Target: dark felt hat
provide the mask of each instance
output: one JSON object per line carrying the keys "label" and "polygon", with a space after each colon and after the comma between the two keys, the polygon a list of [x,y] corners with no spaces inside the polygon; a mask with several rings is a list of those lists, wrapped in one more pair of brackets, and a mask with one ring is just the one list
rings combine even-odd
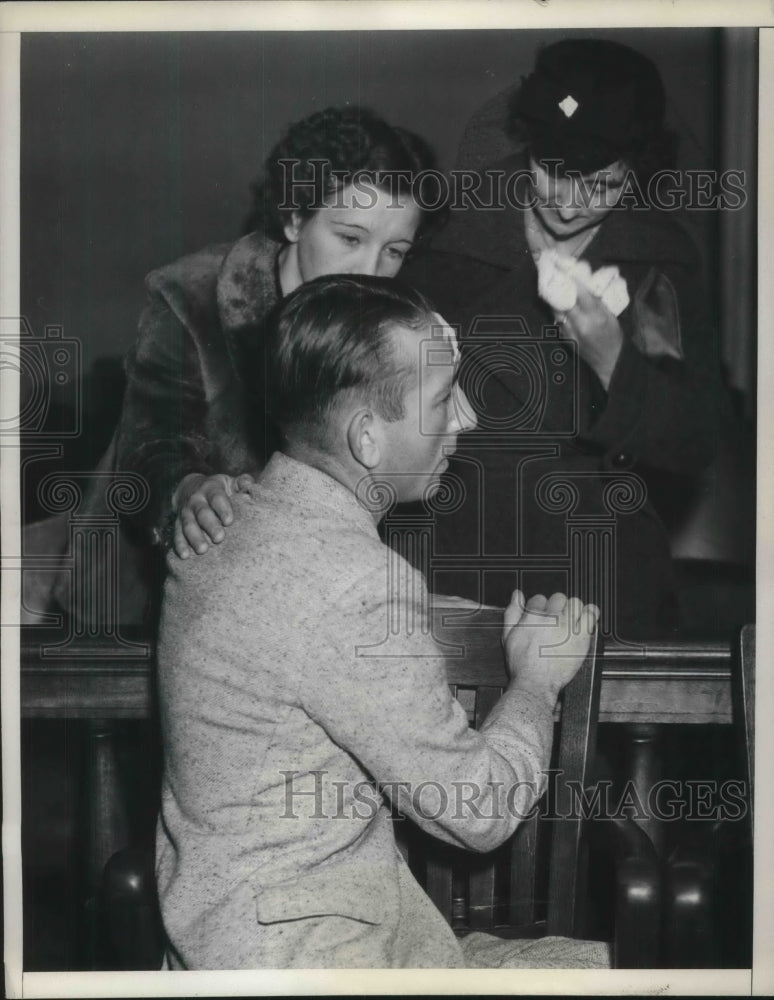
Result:
{"label": "dark felt hat", "polygon": [[664,88],[658,71],[649,59],[625,45],[597,39],[562,40],[545,48],[538,55],[534,71],[524,80],[511,105],[511,116],[526,120],[532,153],[537,160],[558,159],[563,161],[563,168],[590,173],[637,151],[662,128],[665,108]]}

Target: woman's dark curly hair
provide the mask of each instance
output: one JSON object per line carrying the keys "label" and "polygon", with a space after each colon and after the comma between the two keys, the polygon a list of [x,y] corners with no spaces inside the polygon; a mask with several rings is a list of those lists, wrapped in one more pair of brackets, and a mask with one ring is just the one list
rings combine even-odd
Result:
{"label": "woman's dark curly hair", "polygon": [[[415,178],[424,171],[437,170],[437,161],[431,148],[421,137],[407,130],[391,126],[368,109],[353,107],[329,107],[291,125],[266,160],[262,177],[252,184],[253,206],[245,227],[246,233],[258,228],[275,239],[284,240],[283,228],[292,210],[307,217],[323,205],[325,199],[357,178],[365,180],[377,187],[399,194],[411,194]],[[418,236],[422,237],[441,223],[445,215],[444,206],[429,208],[420,204],[421,214]]]}

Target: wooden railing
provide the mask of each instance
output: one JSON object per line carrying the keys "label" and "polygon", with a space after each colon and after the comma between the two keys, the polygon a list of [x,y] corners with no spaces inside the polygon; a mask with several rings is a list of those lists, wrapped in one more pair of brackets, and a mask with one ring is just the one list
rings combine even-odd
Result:
{"label": "wooden railing", "polygon": [[[21,691],[22,715],[29,718],[113,719],[150,717],[154,710],[154,646],[148,635],[128,629],[122,637],[128,644],[100,637],[68,645],[57,631],[38,627],[23,629],[21,651]],[[602,687],[600,721],[635,723],[731,723],[731,642],[667,641],[660,640],[637,644],[606,643],[602,652]],[[498,641],[493,642],[493,632],[499,636],[503,613],[491,608],[473,614],[457,608],[435,608],[432,618],[433,633],[446,652],[449,682],[464,687],[466,683],[500,683],[505,674]],[[462,641],[476,647],[477,656],[455,657]],[[476,662],[474,676],[468,676],[470,662]]]}
{"label": "wooden railing", "polygon": [[[128,844],[127,805],[117,766],[121,719],[147,720],[155,725],[155,651],[149,635],[128,630],[120,636],[75,637],[48,628],[32,627],[21,630],[21,711],[24,718],[82,720],[88,727],[88,786],[90,790],[87,841],[82,844],[89,897],[96,898],[104,866],[114,852]],[[637,645],[608,642],[601,652],[602,674],[599,722],[628,723],[623,733],[629,764],[637,784],[646,789],[662,774],[661,723],[731,723],[732,713],[731,678],[731,642],[653,642]],[[431,617],[433,634],[446,653],[448,678],[462,704],[466,704],[466,686],[505,684],[505,673],[499,641],[503,613],[492,608],[478,611],[445,607],[435,608]],[[658,850],[660,838],[659,824],[648,820],[641,824]],[[468,651],[464,658],[460,655],[463,645]]]}

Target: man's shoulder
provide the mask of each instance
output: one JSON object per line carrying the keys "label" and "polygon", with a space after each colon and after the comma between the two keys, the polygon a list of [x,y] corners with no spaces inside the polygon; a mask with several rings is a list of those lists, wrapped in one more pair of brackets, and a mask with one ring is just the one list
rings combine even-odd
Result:
{"label": "man's shoulder", "polygon": [[288,663],[300,667],[311,662],[328,670],[350,670],[350,657],[356,649],[388,650],[389,655],[438,655],[427,628],[429,600],[423,575],[373,534],[322,515],[299,519],[293,510],[281,511],[242,493],[234,498],[235,518],[223,541],[203,555],[181,560],[172,555],[165,594],[165,640],[169,649],[177,643],[189,644],[198,656],[199,637],[208,636],[206,643],[219,642],[223,658],[231,656],[274,657],[278,650],[293,651]]}
{"label": "man's shoulder", "polygon": [[[384,579],[391,552],[376,535],[341,517],[333,516],[324,508],[290,496],[263,489],[260,480],[255,486],[232,497],[235,518],[221,545],[209,547],[213,558],[208,562],[208,553],[195,559],[197,573],[263,581],[264,586],[281,577],[285,580],[293,579],[298,592],[317,591],[321,600],[331,600],[357,583],[372,578]],[[189,559],[181,566],[183,573],[191,570]]]}

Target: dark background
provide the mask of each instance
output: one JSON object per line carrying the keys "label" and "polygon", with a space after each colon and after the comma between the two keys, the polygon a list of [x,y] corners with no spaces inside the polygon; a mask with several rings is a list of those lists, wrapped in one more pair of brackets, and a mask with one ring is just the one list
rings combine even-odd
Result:
{"label": "dark background", "polygon": [[[368,105],[392,123],[418,131],[435,146],[443,167],[450,168],[466,121],[481,104],[531,70],[537,48],[560,37],[593,35],[627,42],[651,57],[661,71],[669,98],[669,119],[681,136],[680,167],[709,168],[717,165],[718,30],[346,32],[31,34],[22,37],[21,88],[21,198],[22,310],[38,337],[46,324],[62,324],[66,335],[81,340],[85,372],[99,359],[120,357],[132,346],[146,272],[207,244],[235,238],[249,208],[249,184],[286,125],[326,105],[349,103]],[[707,215],[688,221],[701,225]]]}

